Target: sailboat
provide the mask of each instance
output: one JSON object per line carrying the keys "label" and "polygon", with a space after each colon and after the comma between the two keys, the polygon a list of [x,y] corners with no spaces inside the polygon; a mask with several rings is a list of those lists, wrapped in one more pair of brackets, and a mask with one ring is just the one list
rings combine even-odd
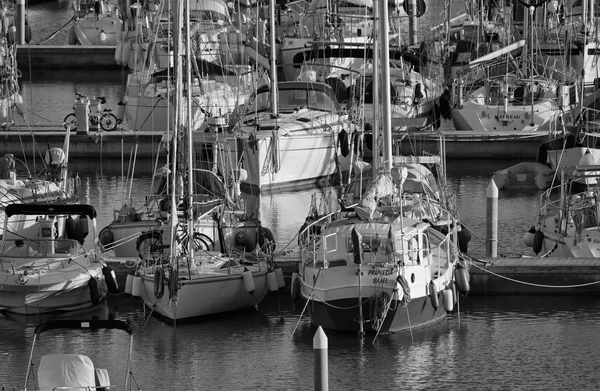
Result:
{"label": "sailboat", "polygon": [[[191,105],[184,105],[181,56],[176,55],[176,99],[174,103],[176,108],[176,129],[172,152],[172,167],[177,167],[172,176],[171,190],[170,217],[168,223],[157,231],[159,240],[148,243],[148,250],[137,276],[141,297],[154,315],[173,323],[190,321],[206,316],[253,308],[265,297],[270,288],[279,289],[279,280],[271,267],[273,244],[265,243],[259,248],[258,229],[239,230],[235,235],[243,239],[245,246],[241,248],[229,247],[222,238],[220,250],[196,249],[193,239],[184,240],[183,236],[195,238],[195,222],[211,216],[216,224],[219,237],[224,238],[223,223],[224,210],[228,207],[225,202],[215,205],[206,204],[205,199],[196,196],[196,187],[204,185],[203,175],[205,171],[194,167],[194,146],[190,117]],[[189,21],[190,15],[189,2],[177,6],[176,31],[185,31],[185,42],[178,32],[175,50],[184,56],[186,63],[187,103],[190,97],[191,70]],[[180,204],[185,211],[181,217],[177,211]],[[267,278],[275,283],[268,286]],[[187,111],[187,116],[182,113],[184,106]]]}
{"label": "sailboat", "polygon": [[[536,223],[524,236],[524,241],[526,245],[532,248],[535,254],[544,257],[593,258],[600,257],[600,235],[598,193],[599,189],[597,183],[600,176],[600,165],[583,165],[565,167],[561,172],[561,178],[560,183],[546,190],[540,197],[540,207]],[[581,190],[581,183],[594,183],[594,185]]]}
{"label": "sailboat", "polygon": [[[525,18],[524,32],[529,36],[527,40],[521,40],[471,62],[468,66],[475,67],[484,63],[489,70],[490,60],[506,54],[509,60],[505,64],[505,72],[498,76],[488,73],[483,85],[474,83],[467,87],[462,79],[455,84],[457,105],[451,112],[453,122],[456,130],[471,130],[497,133],[506,132],[549,132],[560,127],[562,115],[570,110],[577,99],[574,89],[577,83],[577,76],[573,70],[557,65],[558,60],[539,52],[534,34],[534,12]],[[519,63],[511,56],[510,51],[524,46]],[[532,27],[530,32],[528,26]]]}
{"label": "sailboat", "polygon": [[336,331],[352,331],[377,333],[408,331],[438,322],[452,309],[457,298],[456,290],[463,291],[467,289],[464,278],[455,286],[454,275],[462,275],[465,269],[460,266],[458,239],[459,223],[455,215],[445,208],[434,214],[435,222],[415,216],[407,217],[403,201],[408,170],[404,163],[416,163],[416,158],[392,157],[390,99],[389,76],[387,2],[379,3],[382,12],[379,16],[381,39],[383,130],[383,171],[375,169],[373,181],[359,202],[353,205],[344,205],[340,210],[324,215],[311,215],[313,221],[303,227],[299,233],[300,255],[299,272],[292,277],[292,296],[299,296],[308,301],[307,308],[313,325]]}
{"label": "sailboat", "polygon": [[[174,125],[174,114],[171,102],[174,93],[173,76],[173,17],[175,6],[174,2],[164,1],[156,9],[149,13],[138,3],[134,4],[124,23],[128,28],[119,34],[119,42],[115,50],[115,61],[119,64],[127,64],[130,71],[118,112],[122,112],[123,125],[125,129],[148,132],[164,132]],[[190,85],[193,123],[199,128],[207,116],[227,116],[240,104],[244,103],[254,90],[262,71],[253,72],[242,52],[243,26],[236,26],[231,18],[227,3],[223,0],[193,0],[191,4],[191,34],[195,43],[191,65],[198,75]]]}

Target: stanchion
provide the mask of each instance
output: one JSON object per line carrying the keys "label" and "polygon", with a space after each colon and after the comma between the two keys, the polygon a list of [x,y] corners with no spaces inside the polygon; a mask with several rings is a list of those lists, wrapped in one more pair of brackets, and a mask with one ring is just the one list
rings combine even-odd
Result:
{"label": "stanchion", "polygon": [[313,339],[314,359],[314,391],[328,391],[328,339],[320,325]]}
{"label": "stanchion", "polygon": [[498,189],[494,181],[492,179],[486,190],[487,207],[486,212],[486,257],[497,257],[498,233]]}

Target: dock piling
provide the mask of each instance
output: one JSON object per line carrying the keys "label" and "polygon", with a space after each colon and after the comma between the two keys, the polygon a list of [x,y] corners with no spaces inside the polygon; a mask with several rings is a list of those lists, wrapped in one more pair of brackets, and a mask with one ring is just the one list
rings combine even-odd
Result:
{"label": "dock piling", "polygon": [[314,390],[319,391],[328,391],[328,339],[320,325],[313,339],[314,359]]}
{"label": "dock piling", "polygon": [[498,233],[498,189],[494,181],[492,179],[487,187],[486,194],[487,203],[486,212],[486,256],[494,258],[497,257]]}
{"label": "dock piling", "polygon": [[25,0],[17,0],[17,8],[15,26],[16,24],[17,30],[16,43],[19,45],[25,45],[26,42],[25,37],[26,24],[25,23]]}

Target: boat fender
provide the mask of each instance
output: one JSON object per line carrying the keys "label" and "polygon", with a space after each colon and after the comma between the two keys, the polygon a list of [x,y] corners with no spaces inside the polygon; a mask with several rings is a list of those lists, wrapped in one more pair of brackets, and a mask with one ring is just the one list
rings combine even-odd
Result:
{"label": "boat fender", "polygon": [[88,236],[89,232],[88,220],[87,216],[82,215],[77,219],[76,224],[77,229],[76,234],[77,235],[73,238],[77,240],[83,245],[85,238]]}
{"label": "boat fender", "polygon": [[169,269],[169,279],[168,284],[169,294],[170,300],[175,300],[177,296],[177,293],[180,287],[179,284],[179,278],[177,269],[172,266]]}
{"label": "boat fender", "polygon": [[142,277],[140,276],[135,276],[133,280],[132,289],[132,293],[131,291],[132,296],[137,297],[141,296],[142,282]]}
{"label": "boat fender", "polygon": [[28,21],[26,18],[25,23],[25,43],[30,43],[32,36],[31,28],[30,27],[28,23]]}
{"label": "boat fender", "polygon": [[23,100],[22,96],[20,94],[16,93],[14,97],[14,101],[15,107],[16,110],[19,115],[23,115],[25,111],[24,109]]}
{"label": "boat fender", "polygon": [[536,231],[535,226],[532,226],[523,236],[523,243],[528,247],[533,247],[534,243],[534,239]]}
{"label": "boat fender", "polygon": [[155,272],[154,277],[154,293],[155,297],[159,300],[163,297],[165,288],[165,273],[163,268],[162,267],[158,267]]}
{"label": "boat fender", "polygon": [[91,278],[88,281],[88,285],[90,296],[90,300],[91,298],[92,305],[96,305],[100,303],[100,297],[98,288],[98,284],[97,280],[93,277],[89,277]]}
{"label": "boat fender", "polygon": [[104,276],[105,282],[110,293],[118,293],[118,284],[114,270],[113,270],[109,265],[102,266],[102,272]]}
{"label": "boat fender", "polygon": [[469,243],[471,239],[471,235],[468,229],[461,224],[458,233],[458,243],[459,249],[461,252],[466,254],[468,251],[468,243]]}
{"label": "boat fender", "polygon": [[347,157],[349,153],[348,136],[348,134],[345,129],[343,129],[339,132],[338,137],[338,144],[340,148],[340,152],[343,157]]}
{"label": "boat fender", "polygon": [[430,280],[429,287],[429,295],[431,302],[432,307],[436,310],[439,308],[439,299],[437,289],[434,282]]}
{"label": "boat fender", "polygon": [[271,271],[267,273],[267,284],[271,292],[275,292],[278,291],[279,287],[277,279],[277,277],[274,271]]}
{"label": "boat fender", "polygon": [[131,40],[127,40],[124,44],[123,48],[122,61],[123,65],[128,65],[129,60],[131,56],[132,50],[132,42]]}
{"label": "boat fender", "polygon": [[123,41],[119,41],[116,46],[114,57],[115,58],[115,62],[119,65],[123,65],[123,61],[122,59],[124,42]]}
{"label": "boat fender", "polygon": [[277,266],[274,270],[275,273],[277,278],[279,288],[284,288],[285,286],[285,280],[282,268]]}
{"label": "boat fender", "polygon": [[264,251],[268,248],[269,251],[274,251],[276,246],[274,236],[272,232],[269,228],[264,227],[260,226],[258,234],[258,243],[262,251]]}
{"label": "boat fender", "polygon": [[245,268],[243,272],[241,273],[244,284],[247,291],[252,295],[255,291],[256,287],[255,286],[254,278],[253,277],[252,272]]}
{"label": "boat fender", "polygon": [[102,229],[99,235],[99,241],[101,245],[106,249],[104,250],[109,250],[113,247],[111,245],[114,241],[114,235],[112,231],[111,226],[107,226]]}
{"label": "boat fender", "polygon": [[66,220],[65,223],[65,228],[66,234],[68,239],[76,239],[76,235],[77,227],[75,220],[69,215]]}
{"label": "boat fender", "polygon": [[533,242],[533,250],[536,255],[540,253],[542,249],[544,241],[544,235],[542,231],[538,229],[535,233],[534,235]]}
{"label": "boat fender", "polygon": [[292,300],[295,304],[299,298],[300,289],[300,285],[301,283],[299,274],[297,272],[293,272],[291,280],[291,294]]}
{"label": "boat fender", "polygon": [[459,264],[455,269],[454,272],[457,290],[462,294],[466,294],[470,291],[469,274],[466,268]]}
{"label": "boat fender", "polygon": [[68,34],[68,44],[71,45],[76,45],[78,42],[76,34],[74,27],[71,27]]}
{"label": "boat fender", "polygon": [[449,283],[448,288],[451,290],[452,294],[453,301],[453,305],[456,305],[458,300],[458,297],[456,285],[453,279]]}
{"label": "boat fender", "polygon": [[132,291],[134,279],[134,275],[132,274],[128,274],[126,280],[125,288],[124,290],[126,294],[132,294]]}
{"label": "boat fender", "polygon": [[250,235],[245,229],[240,229],[235,235],[235,245],[242,247],[243,250],[247,252],[253,252],[256,247],[256,239],[255,235]]}
{"label": "boat fender", "polygon": [[443,302],[444,308],[446,312],[450,312],[454,309],[454,304],[453,293],[451,289],[447,287],[442,292]]}

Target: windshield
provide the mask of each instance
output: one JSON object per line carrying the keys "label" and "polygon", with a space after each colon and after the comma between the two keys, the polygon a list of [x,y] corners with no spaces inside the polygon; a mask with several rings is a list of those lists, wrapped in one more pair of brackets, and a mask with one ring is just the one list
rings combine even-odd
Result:
{"label": "windshield", "polygon": [[[305,108],[313,110],[317,110],[331,112],[337,112],[337,107],[336,102],[332,100],[330,96],[321,91],[305,89],[280,89],[278,96],[278,108],[281,113],[286,113]],[[271,111],[271,106],[270,91],[264,91],[257,95],[254,102],[254,107],[251,108],[251,111]]]}

